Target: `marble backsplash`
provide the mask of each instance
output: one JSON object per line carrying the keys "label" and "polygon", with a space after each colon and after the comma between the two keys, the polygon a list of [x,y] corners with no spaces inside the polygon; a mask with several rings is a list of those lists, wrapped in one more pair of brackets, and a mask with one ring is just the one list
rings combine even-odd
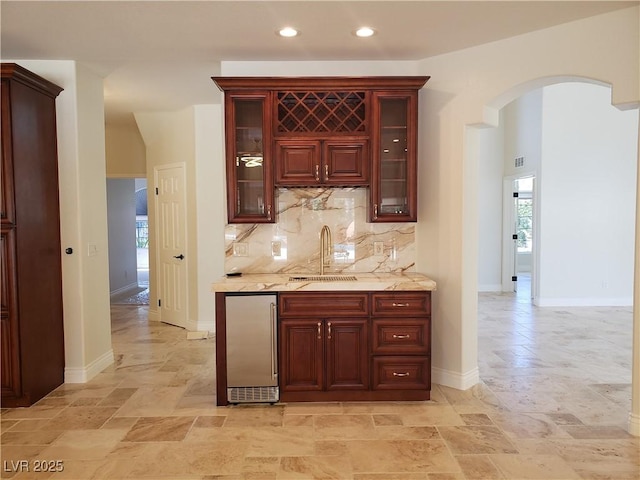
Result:
{"label": "marble backsplash", "polygon": [[415,223],[366,223],[368,188],[298,188],[298,189],[276,189],[277,224],[228,224],[225,229],[225,272],[237,271],[247,273],[295,273],[318,274],[320,269],[320,231],[323,225],[329,225],[332,235],[332,246],[331,266],[325,269],[325,273],[359,273],[415,272]]}

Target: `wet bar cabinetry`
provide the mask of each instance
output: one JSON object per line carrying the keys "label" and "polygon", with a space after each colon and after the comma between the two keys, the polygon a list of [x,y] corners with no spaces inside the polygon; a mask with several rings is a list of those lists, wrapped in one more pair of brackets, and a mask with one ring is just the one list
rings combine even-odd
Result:
{"label": "wet bar cabinetry", "polygon": [[2,407],[30,406],[64,382],[64,353],[62,293],[61,252],[59,219],[58,176],[55,99],[62,89],[16,64],[2,63],[1,68],[1,202],[1,282],[2,286],[1,325],[1,373]]}
{"label": "wet bar cabinetry", "polygon": [[418,92],[430,77],[212,77],[219,88],[225,92],[226,153],[228,204],[228,219],[230,223],[275,223],[274,192],[275,187],[304,187],[315,186],[348,187],[361,186],[370,187],[369,222],[411,222],[417,220],[417,138]]}
{"label": "wet bar cabinetry", "polygon": [[[431,291],[413,290],[409,291],[287,291],[278,293],[278,362],[280,397],[282,402],[323,401],[429,400],[430,396],[431,342]],[[224,309],[225,292],[216,292],[217,370],[217,405],[226,405],[226,347],[225,340],[226,322]]]}

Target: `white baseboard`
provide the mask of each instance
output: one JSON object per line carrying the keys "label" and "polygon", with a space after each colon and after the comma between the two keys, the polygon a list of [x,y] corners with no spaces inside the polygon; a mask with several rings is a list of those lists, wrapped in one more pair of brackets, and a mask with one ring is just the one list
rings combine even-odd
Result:
{"label": "white baseboard", "polygon": [[479,374],[479,370],[477,367],[465,373],[461,373],[443,369],[436,367],[432,367],[432,382],[438,384],[453,388],[460,390],[466,390],[480,382]]}
{"label": "white baseboard", "polygon": [[534,305],[542,307],[596,307],[600,306],[605,307],[624,307],[633,305],[633,301],[632,297],[620,298],[559,298],[537,297],[534,301]]}
{"label": "white baseboard", "polygon": [[628,432],[632,435],[638,437],[640,437],[640,415],[637,415],[633,413],[629,413],[628,426]]}
{"label": "white baseboard", "polygon": [[187,319],[186,322],[185,326],[186,330],[190,331],[194,331],[207,330],[205,329],[199,328],[198,321],[196,320],[191,319]]}
{"label": "white baseboard", "polygon": [[484,284],[478,286],[478,292],[502,292],[502,284]]}
{"label": "white baseboard", "polygon": [[133,291],[139,288],[137,281],[122,287],[110,292],[110,296],[112,297],[117,296],[121,294],[128,293],[129,291]]}
{"label": "white baseboard", "polygon": [[112,349],[111,349],[85,367],[65,367],[64,375],[65,383],[85,383],[87,382],[100,373],[100,372],[114,363],[114,354]]}
{"label": "white baseboard", "polygon": [[215,322],[213,319],[211,320],[204,321],[200,320],[201,321],[194,320],[196,327],[194,330],[201,331],[215,332]]}
{"label": "white baseboard", "polygon": [[147,314],[148,316],[148,320],[153,321],[160,321],[160,314],[159,310],[154,306],[152,309],[150,305],[150,307]]}

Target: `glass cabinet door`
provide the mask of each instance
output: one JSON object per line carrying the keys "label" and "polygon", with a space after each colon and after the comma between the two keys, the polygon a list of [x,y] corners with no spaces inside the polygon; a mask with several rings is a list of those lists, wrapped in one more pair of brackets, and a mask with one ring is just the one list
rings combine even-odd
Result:
{"label": "glass cabinet door", "polygon": [[374,124],[373,147],[373,172],[371,186],[370,218],[371,222],[404,222],[417,220],[416,209],[417,200],[416,195],[416,168],[417,92],[375,92],[373,96],[373,120]]}
{"label": "glass cabinet door", "polygon": [[227,170],[228,186],[227,190],[228,217],[229,223],[270,223],[275,221],[275,213],[273,205],[273,185],[270,152],[269,106],[267,100],[268,93],[254,94],[243,94],[226,95],[227,134]]}

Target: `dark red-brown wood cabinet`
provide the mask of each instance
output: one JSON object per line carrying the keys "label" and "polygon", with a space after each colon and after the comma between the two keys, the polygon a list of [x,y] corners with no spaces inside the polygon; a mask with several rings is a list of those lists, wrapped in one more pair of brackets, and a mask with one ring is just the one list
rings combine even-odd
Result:
{"label": "dark red-brown wood cabinet", "polygon": [[212,77],[215,82],[225,93],[225,113],[228,223],[275,223],[274,189],[296,187],[369,187],[370,195],[368,218],[370,222],[415,222],[417,218],[417,150],[418,92],[429,78],[428,76],[404,77],[389,76],[385,77]]}
{"label": "dark red-brown wood cabinet", "polygon": [[60,227],[55,99],[63,89],[16,64],[2,63],[1,68],[1,217],[1,391],[3,408],[31,405],[64,382],[64,350]]}

